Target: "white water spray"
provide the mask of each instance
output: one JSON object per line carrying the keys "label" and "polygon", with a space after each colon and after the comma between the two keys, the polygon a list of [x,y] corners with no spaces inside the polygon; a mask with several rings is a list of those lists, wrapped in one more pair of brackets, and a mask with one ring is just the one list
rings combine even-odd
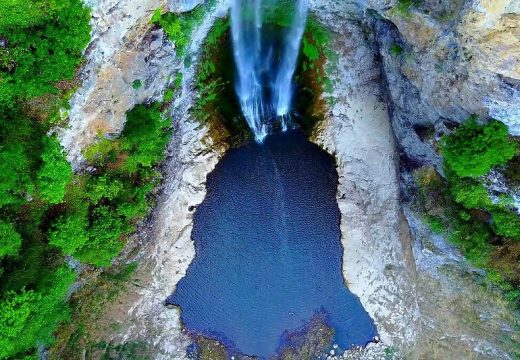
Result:
{"label": "white water spray", "polygon": [[[232,34],[234,55],[237,71],[237,80],[235,86],[243,114],[257,141],[261,142],[276,125],[275,121],[281,121],[282,130],[287,130],[289,115],[291,110],[294,88],[292,80],[295,72],[301,41],[305,27],[308,8],[307,0],[290,0],[295,2],[293,18],[289,27],[284,33],[279,50],[275,48],[275,39],[262,38],[264,28],[263,15],[264,3],[270,0],[232,0],[231,9]],[[280,59],[275,58],[276,51],[281,55]]]}

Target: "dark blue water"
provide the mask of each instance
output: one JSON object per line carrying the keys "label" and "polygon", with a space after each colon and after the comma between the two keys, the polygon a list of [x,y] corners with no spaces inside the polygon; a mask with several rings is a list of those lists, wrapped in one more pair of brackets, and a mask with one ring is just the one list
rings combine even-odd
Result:
{"label": "dark blue water", "polygon": [[298,131],[269,136],[263,145],[253,143],[229,152],[208,177],[208,194],[196,212],[193,233],[197,254],[186,275],[179,283],[175,292],[167,301],[181,307],[181,318],[188,330],[221,341],[241,353],[265,358],[274,354],[279,350],[284,333],[301,330],[318,312],[325,312],[329,327],[335,328],[335,342],[344,350],[354,345],[366,345],[376,334],[375,326],[357,298],[344,285],[342,274],[342,247],[340,241],[340,215],[336,200],[337,174],[332,157],[310,142]]}

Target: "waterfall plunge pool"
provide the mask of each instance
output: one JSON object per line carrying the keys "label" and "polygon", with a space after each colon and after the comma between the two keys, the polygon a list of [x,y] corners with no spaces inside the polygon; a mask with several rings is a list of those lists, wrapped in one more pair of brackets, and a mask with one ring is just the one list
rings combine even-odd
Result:
{"label": "waterfall plunge pool", "polygon": [[217,340],[226,345],[227,351],[266,358],[279,354],[288,343],[289,334],[303,331],[313,318],[321,314],[330,328],[334,331],[333,342],[343,349],[358,345],[364,346],[376,336],[375,325],[358,300],[345,286],[342,274],[342,246],[340,240],[340,214],[336,199],[336,192],[338,177],[332,157],[317,146],[311,143],[297,130],[268,136],[263,144],[251,143],[229,152],[208,177],[206,198],[196,211],[192,236],[195,243],[196,255],[185,276],[178,284],[174,293],[167,299],[167,303],[180,306],[182,323],[190,333]]}

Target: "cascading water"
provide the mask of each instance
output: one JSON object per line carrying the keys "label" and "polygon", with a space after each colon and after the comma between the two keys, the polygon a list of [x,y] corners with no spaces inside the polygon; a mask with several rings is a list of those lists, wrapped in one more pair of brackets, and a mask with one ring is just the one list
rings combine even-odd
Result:
{"label": "cascading water", "polygon": [[293,92],[292,79],[294,75],[302,37],[305,29],[307,14],[307,2],[304,0],[298,0],[295,15],[292,25],[285,38],[285,47],[279,69],[273,85],[273,96],[276,107],[276,115],[282,118],[284,128],[288,127],[285,122],[288,114],[291,109]]}
{"label": "cascading water", "polygon": [[[232,0],[231,9],[232,32],[234,55],[237,71],[236,90],[244,116],[257,141],[261,142],[276,124],[275,120],[280,118],[283,131],[287,129],[293,94],[293,85],[292,80],[295,72],[300,45],[305,27],[308,8],[307,0],[293,0],[294,10],[293,18],[288,28],[280,41],[271,36],[263,39],[264,27],[264,5],[272,6],[274,4],[264,4],[274,0]],[[279,58],[274,55],[279,54]]]}

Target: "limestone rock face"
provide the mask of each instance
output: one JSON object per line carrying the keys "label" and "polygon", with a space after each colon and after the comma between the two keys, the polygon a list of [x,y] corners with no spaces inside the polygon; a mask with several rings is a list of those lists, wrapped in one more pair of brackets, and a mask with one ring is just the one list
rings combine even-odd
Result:
{"label": "limestone rock face", "polygon": [[[409,348],[415,344],[419,333],[418,310],[415,293],[414,266],[407,228],[402,226],[399,202],[399,184],[396,164],[397,156],[387,107],[384,101],[380,68],[375,60],[377,49],[373,44],[373,40],[367,39],[360,22],[341,15],[349,11],[348,7],[332,14],[328,5],[322,4],[327,11],[315,10],[321,22],[333,31],[332,49],[339,57],[338,62],[328,74],[333,84],[331,93],[326,95],[334,98],[320,128],[316,130],[314,141],[336,157],[339,180],[337,198],[341,214],[341,227],[343,250],[343,274],[350,291],[359,297],[364,307],[374,320],[383,344],[391,344],[400,348]],[[319,0],[313,5],[318,8]]]}
{"label": "limestone rock face", "polygon": [[[137,1],[93,0],[86,4],[91,6],[92,16],[91,24],[93,29],[92,38],[85,55],[85,64],[81,72],[82,87],[71,98],[69,116],[69,126],[61,133],[62,143],[68,151],[70,160],[76,168],[81,160],[81,151],[89,144],[94,142],[98,134],[117,134],[124,125],[126,112],[137,104],[147,101],[160,100],[171,74],[175,72],[175,53],[172,44],[166,40],[162,30],[155,30],[150,26],[149,21],[155,9],[163,5],[165,0],[143,0]],[[134,82],[141,82],[141,87],[134,86]],[[172,66],[162,66],[169,62]]]}
{"label": "limestone rock face", "polygon": [[[520,2],[516,0],[489,0],[423,1],[421,5],[402,12],[395,7],[396,1],[368,0],[358,2],[367,9],[374,9],[378,14],[372,22],[380,48],[391,106],[393,127],[400,144],[410,158],[423,162],[439,165],[440,160],[420,133],[430,126],[439,136],[450,122],[462,122],[474,113],[485,119],[496,118],[509,126],[511,134],[520,136]],[[390,51],[396,44],[404,51],[400,54]]]}

